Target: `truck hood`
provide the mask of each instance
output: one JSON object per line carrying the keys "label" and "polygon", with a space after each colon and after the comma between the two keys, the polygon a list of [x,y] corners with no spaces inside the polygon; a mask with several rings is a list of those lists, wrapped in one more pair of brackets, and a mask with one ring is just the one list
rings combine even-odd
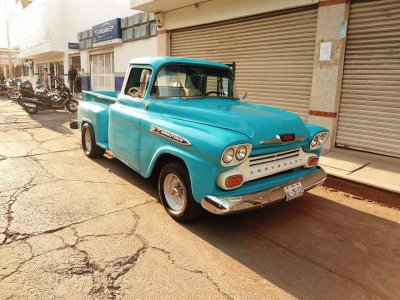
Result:
{"label": "truck hood", "polygon": [[287,134],[294,134],[298,136],[308,137],[308,131],[304,123],[298,115],[282,110],[261,105],[237,101],[229,99],[196,99],[182,100],[178,99],[153,101],[150,110],[161,114],[167,117],[206,125],[225,129],[241,133],[249,137],[254,147],[260,146],[260,142],[264,140],[274,139],[276,135]]}

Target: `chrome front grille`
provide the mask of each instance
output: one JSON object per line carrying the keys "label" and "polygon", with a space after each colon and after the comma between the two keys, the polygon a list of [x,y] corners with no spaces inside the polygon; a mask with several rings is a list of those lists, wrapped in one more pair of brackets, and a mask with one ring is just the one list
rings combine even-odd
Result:
{"label": "chrome front grille", "polygon": [[249,166],[251,167],[261,165],[267,163],[276,161],[288,158],[294,158],[300,156],[300,149],[302,148],[295,148],[297,149],[293,149],[277,152],[271,153],[252,156],[249,157]]}
{"label": "chrome front grille", "polygon": [[316,157],[316,154],[311,152],[304,152],[300,146],[299,148],[292,149],[271,153],[255,155],[252,155],[246,159],[243,163],[231,169],[221,173],[218,177],[217,182],[218,182],[218,186],[224,189],[226,179],[232,176],[240,174],[243,175],[243,183],[263,178],[297,168],[303,167],[307,168],[307,162],[310,157]]}

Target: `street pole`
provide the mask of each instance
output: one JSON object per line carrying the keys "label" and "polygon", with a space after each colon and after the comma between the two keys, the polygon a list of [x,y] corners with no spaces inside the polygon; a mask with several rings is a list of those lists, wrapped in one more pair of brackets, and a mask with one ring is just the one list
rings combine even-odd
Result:
{"label": "street pole", "polygon": [[8,54],[8,62],[9,74],[9,78],[13,78],[13,70],[11,58],[10,40],[9,25],[9,17],[8,4],[8,0],[3,0],[5,1],[6,11],[6,24],[7,36]]}

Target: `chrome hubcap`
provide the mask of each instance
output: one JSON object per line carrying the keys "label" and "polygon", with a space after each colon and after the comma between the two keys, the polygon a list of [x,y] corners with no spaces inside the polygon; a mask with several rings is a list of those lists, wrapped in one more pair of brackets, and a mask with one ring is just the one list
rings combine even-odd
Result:
{"label": "chrome hubcap", "polygon": [[87,152],[90,152],[91,150],[92,145],[91,144],[91,138],[89,130],[87,130],[86,129],[84,138],[85,142],[85,147]]}
{"label": "chrome hubcap", "polygon": [[78,103],[74,101],[70,101],[69,104],[69,108],[72,110],[76,109],[78,107]]}
{"label": "chrome hubcap", "polygon": [[168,205],[173,211],[178,212],[182,210],[187,199],[187,195],[186,190],[181,180],[174,174],[168,174],[164,180],[163,189],[166,201]]}

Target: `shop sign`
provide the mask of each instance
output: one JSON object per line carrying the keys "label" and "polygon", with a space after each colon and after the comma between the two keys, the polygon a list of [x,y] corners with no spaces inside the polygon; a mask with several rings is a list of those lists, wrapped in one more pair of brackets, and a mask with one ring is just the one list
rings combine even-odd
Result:
{"label": "shop sign", "polygon": [[79,43],[74,43],[68,42],[68,49],[73,50],[79,50]]}
{"label": "shop sign", "polygon": [[92,27],[92,32],[93,46],[97,46],[105,44],[109,44],[113,43],[122,42],[121,19],[117,18],[112,20],[96,25]]}

